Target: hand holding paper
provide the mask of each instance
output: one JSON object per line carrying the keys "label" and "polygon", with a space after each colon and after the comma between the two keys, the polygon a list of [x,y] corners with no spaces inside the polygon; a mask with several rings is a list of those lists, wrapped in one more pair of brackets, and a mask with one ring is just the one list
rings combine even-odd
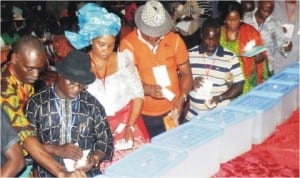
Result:
{"label": "hand holding paper", "polygon": [[63,159],[63,160],[65,164],[65,168],[66,166],[67,171],[73,171],[77,168],[82,167],[86,165],[87,157],[90,151],[90,149],[86,150],[83,150],[83,154],[82,158],[77,161],[70,159],[67,158]]}

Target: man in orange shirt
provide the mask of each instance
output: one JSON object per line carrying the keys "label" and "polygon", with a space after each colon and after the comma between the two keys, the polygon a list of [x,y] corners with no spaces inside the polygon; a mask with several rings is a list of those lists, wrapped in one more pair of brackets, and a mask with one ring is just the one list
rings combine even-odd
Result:
{"label": "man in orange shirt", "polygon": [[163,119],[169,113],[177,124],[180,116],[183,110],[183,106],[186,100],[187,95],[192,87],[192,76],[186,46],[180,36],[172,32],[171,33],[172,23],[171,17],[160,2],[152,0],[141,6],[137,10],[135,14],[135,21],[137,28],[123,39],[120,44],[120,51],[128,49],[133,53],[138,71],[143,84],[144,92],[145,96],[144,103],[142,110],[142,116],[151,137],[159,134],[165,131]]}

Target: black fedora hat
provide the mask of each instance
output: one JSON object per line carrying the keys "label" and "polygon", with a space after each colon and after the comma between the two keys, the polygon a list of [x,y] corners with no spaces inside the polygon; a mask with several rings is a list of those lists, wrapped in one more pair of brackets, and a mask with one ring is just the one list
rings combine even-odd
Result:
{"label": "black fedora hat", "polygon": [[86,85],[91,83],[95,80],[95,76],[93,72],[91,70],[91,60],[88,54],[85,53],[81,51],[75,50],[70,52],[69,52],[67,56],[62,60],[61,61],[56,63],[55,65],[56,69],[57,72],[67,79],[82,84]]}

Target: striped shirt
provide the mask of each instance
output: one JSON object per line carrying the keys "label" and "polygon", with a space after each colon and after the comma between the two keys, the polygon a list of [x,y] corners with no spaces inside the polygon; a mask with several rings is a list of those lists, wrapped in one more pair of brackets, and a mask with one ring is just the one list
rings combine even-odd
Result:
{"label": "striped shirt", "polygon": [[[189,57],[193,79],[197,77],[202,77],[208,80],[213,83],[212,89],[210,91],[210,95],[211,97],[220,95],[225,92],[234,84],[244,84],[244,77],[237,57],[233,53],[219,45],[217,49],[216,48],[215,54],[211,56],[207,56],[200,45],[197,45],[189,50]],[[209,110],[205,104],[205,99],[201,98],[194,89],[189,93],[190,105],[187,115],[187,119],[191,120],[190,119],[196,115]],[[218,107],[223,106],[228,104],[230,100],[225,100],[216,106]]]}

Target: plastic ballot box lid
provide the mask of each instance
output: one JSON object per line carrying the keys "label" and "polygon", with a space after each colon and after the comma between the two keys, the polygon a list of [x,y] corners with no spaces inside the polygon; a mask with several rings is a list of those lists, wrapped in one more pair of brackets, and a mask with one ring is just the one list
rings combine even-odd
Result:
{"label": "plastic ballot box lid", "polygon": [[187,154],[186,152],[170,148],[163,147],[156,145],[149,144],[145,144],[138,149],[132,152],[116,162],[107,168],[104,174],[111,177],[140,177],[138,178],[145,177],[158,177],[162,176],[171,169],[181,162],[185,158]]}

